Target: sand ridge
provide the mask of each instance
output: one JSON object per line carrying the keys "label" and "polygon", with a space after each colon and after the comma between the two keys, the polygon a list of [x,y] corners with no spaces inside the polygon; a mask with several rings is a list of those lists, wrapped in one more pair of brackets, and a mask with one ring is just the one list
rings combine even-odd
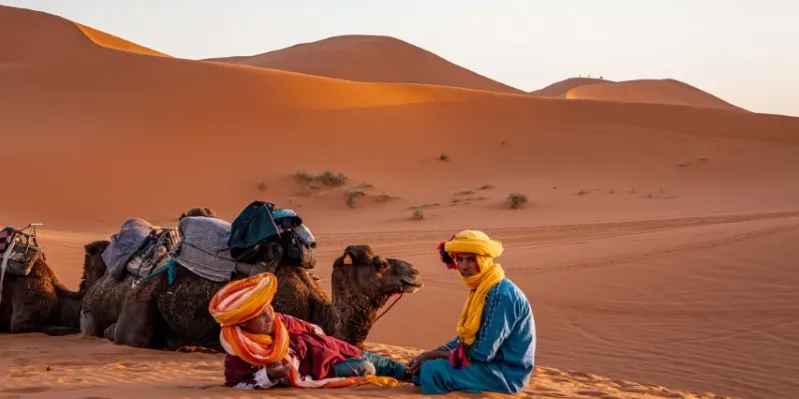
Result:
{"label": "sand ridge", "polygon": [[341,79],[370,82],[414,83],[475,89],[522,95],[523,91],[495,81],[459,66],[435,54],[394,37],[367,35],[346,35],[332,37],[308,43],[294,45],[286,48],[250,56],[240,56],[206,59],[205,61],[221,62],[262,67]]}

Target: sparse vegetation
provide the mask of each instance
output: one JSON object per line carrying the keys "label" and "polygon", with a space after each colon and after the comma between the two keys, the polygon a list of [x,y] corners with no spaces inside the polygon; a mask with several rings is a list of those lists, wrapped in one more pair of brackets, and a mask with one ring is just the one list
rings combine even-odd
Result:
{"label": "sparse vegetation", "polygon": [[581,189],[575,194],[577,195],[581,195],[579,196],[585,195],[589,193],[589,191],[582,189]]}
{"label": "sparse vegetation", "polygon": [[448,155],[444,153],[441,153],[438,157],[439,160],[444,161],[449,161],[450,159]]}
{"label": "sparse vegetation", "polygon": [[307,184],[316,181],[325,186],[332,187],[338,187],[344,185],[350,179],[341,172],[335,173],[329,170],[327,170],[316,176],[304,171],[299,171],[295,173],[295,177],[301,184]]}
{"label": "sparse vegetation", "polygon": [[347,196],[347,205],[352,208],[355,208],[357,205],[357,199],[362,196],[365,196],[366,194],[363,190],[355,189],[349,192]]}
{"label": "sparse vegetation", "polygon": [[517,209],[519,208],[528,202],[527,195],[520,193],[510,193],[507,198],[509,205],[511,209]]}
{"label": "sparse vegetation", "polygon": [[678,167],[686,167],[691,165],[691,162],[687,161],[685,161],[677,164]]}
{"label": "sparse vegetation", "polygon": [[379,202],[379,203],[391,201],[397,199],[398,199],[398,197],[389,195],[387,194],[381,194],[374,196],[373,199],[375,202]]}
{"label": "sparse vegetation", "polygon": [[495,187],[495,186],[490,184],[486,184],[478,188],[478,190],[487,190],[494,189]]}
{"label": "sparse vegetation", "polygon": [[418,207],[414,207],[412,211],[412,216],[414,220],[422,220],[425,218],[424,213],[422,208]]}
{"label": "sparse vegetation", "polygon": [[265,191],[267,187],[266,183],[263,181],[262,181],[258,183],[257,188],[260,191]]}

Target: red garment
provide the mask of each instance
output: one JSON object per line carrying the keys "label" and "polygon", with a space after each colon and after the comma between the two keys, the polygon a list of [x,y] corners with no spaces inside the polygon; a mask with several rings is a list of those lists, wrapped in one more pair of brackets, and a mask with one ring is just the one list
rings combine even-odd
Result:
{"label": "red garment", "polygon": [[[336,376],[333,365],[350,358],[360,358],[362,354],[361,350],[351,344],[330,336],[317,334],[313,325],[303,320],[285,314],[275,313],[283,322],[289,333],[289,346],[296,354],[300,360],[299,371],[301,375],[310,375],[316,380]],[[226,386],[234,386],[241,382],[252,383],[253,374],[259,369],[228,353],[225,359],[225,372]]]}

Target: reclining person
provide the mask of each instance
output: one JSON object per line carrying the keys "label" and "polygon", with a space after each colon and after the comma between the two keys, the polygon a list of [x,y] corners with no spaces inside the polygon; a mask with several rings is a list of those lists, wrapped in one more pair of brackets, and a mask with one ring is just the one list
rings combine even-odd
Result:
{"label": "reclining person", "polygon": [[245,279],[231,282],[216,293],[209,305],[209,312],[221,326],[220,340],[227,353],[225,360],[225,386],[245,389],[263,389],[279,385],[312,388],[326,387],[331,388],[370,384],[381,386],[394,386],[401,380],[410,380],[405,371],[405,366],[390,359],[363,351],[343,341],[324,334],[320,327],[294,317],[274,312],[270,304],[277,289],[277,279],[272,273],[260,273]]}

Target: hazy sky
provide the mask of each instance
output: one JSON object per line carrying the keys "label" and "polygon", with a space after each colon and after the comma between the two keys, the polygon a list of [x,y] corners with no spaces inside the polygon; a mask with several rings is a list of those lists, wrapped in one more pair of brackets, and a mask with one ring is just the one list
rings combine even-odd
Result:
{"label": "hazy sky", "polygon": [[672,78],[684,81],[749,110],[799,116],[799,2],[782,0],[333,0],[0,0],[1,4],[46,11],[116,35],[173,56],[192,59],[260,53],[341,34],[370,34],[391,35],[426,49],[468,69],[528,92],[568,77],[592,75],[614,80],[646,78]]}

